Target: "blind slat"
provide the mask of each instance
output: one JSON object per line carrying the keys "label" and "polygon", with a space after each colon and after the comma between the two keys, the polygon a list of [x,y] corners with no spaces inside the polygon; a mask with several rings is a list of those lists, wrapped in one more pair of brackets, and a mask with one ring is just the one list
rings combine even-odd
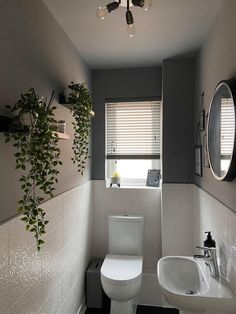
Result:
{"label": "blind slat", "polygon": [[155,156],[159,159],[160,153],[160,138],[161,104],[160,102],[142,102],[138,103],[110,103],[106,104],[106,155],[108,159],[120,158],[125,156],[127,158],[134,156],[136,158],[145,156],[147,158]]}
{"label": "blind slat", "polygon": [[231,99],[230,99],[225,98],[221,99],[221,155],[224,156],[230,156],[232,152],[232,149],[234,141],[235,133],[234,128],[235,120],[234,105]]}

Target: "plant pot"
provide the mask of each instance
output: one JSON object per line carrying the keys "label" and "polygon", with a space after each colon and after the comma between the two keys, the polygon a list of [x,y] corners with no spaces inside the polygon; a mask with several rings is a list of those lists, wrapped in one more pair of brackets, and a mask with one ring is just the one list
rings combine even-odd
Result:
{"label": "plant pot", "polygon": [[116,185],[120,184],[120,179],[122,178],[118,177],[111,177],[111,183],[114,184],[118,184]]}
{"label": "plant pot", "polygon": [[19,120],[21,125],[24,126],[31,127],[34,123],[35,119],[32,115],[31,116],[29,112],[27,112],[19,114]]}

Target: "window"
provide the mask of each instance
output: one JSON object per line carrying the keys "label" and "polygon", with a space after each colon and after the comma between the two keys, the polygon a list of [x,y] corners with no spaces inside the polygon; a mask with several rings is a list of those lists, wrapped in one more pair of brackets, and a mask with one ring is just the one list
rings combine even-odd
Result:
{"label": "window", "polygon": [[233,102],[231,98],[222,98],[221,101],[221,117],[220,115],[221,123],[221,133],[220,135],[221,139],[220,152],[221,160],[220,158],[221,166],[221,173],[224,174],[224,173],[228,168],[230,163],[232,152],[232,148],[234,145],[234,127],[235,123],[234,119],[235,115],[234,110],[234,106]]}
{"label": "window", "polygon": [[161,101],[150,101],[148,102],[131,102],[109,103],[106,104],[106,177],[109,181],[114,172],[118,172],[120,174],[122,186],[139,185],[143,186],[146,185],[147,174],[149,169],[160,169],[160,147],[161,115]]}

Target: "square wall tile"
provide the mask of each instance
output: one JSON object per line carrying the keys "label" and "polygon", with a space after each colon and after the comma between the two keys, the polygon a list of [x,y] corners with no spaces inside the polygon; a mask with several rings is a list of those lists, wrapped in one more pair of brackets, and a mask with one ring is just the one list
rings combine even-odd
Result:
{"label": "square wall tile", "polygon": [[162,184],[162,201],[166,204],[172,205],[172,206],[176,204],[185,206],[193,207],[193,188],[192,184]]}
{"label": "square wall tile", "polygon": [[63,276],[67,271],[68,269],[71,265],[75,259],[78,253],[78,251],[80,248],[81,244],[79,243],[78,242],[76,238],[74,238],[69,242],[67,243],[63,249],[62,254],[62,266]]}
{"label": "square wall tile", "polygon": [[4,313],[9,309],[11,302],[10,304],[9,285],[9,258],[8,245],[9,241],[8,240],[8,223],[7,223],[0,225],[0,313]]}
{"label": "square wall tile", "polygon": [[66,273],[64,274],[62,282],[63,299],[63,303],[65,301],[68,296],[73,285],[75,285],[77,281],[81,281],[83,282],[85,278],[85,273],[88,266],[88,262],[86,257],[84,256],[87,254],[80,254],[82,255],[76,257],[73,264],[69,267]]}
{"label": "square wall tile", "polygon": [[62,310],[63,314],[69,314],[67,313],[73,314],[77,314],[77,313],[79,309],[82,304],[84,297],[84,289],[85,291],[84,284],[85,284],[83,280],[77,280],[70,290],[64,303],[63,304]]}
{"label": "square wall tile", "polygon": [[59,226],[52,232],[48,234],[45,240],[46,243],[44,245],[41,252],[40,251],[42,264],[41,281],[41,285],[43,300],[45,301],[55,288],[62,279],[62,228],[63,227]]}
{"label": "square wall tile", "polygon": [[212,198],[209,194],[204,191],[200,189],[199,190],[199,209],[200,215],[205,221],[209,226],[212,226]]}
{"label": "square wall tile", "polygon": [[35,285],[27,290],[17,301],[11,308],[7,313],[12,314],[19,314],[38,313],[39,310],[42,304],[42,298],[40,289],[40,285]]}
{"label": "square wall tile", "polygon": [[192,211],[190,207],[176,206],[173,208],[165,209],[165,213],[163,214],[162,241],[162,250],[163,256],[170,255],[192,255],[194,250],[193,233]]}
{"label": "square wall tile", "polygon": [[229,222],[228,209],[221,203],[213,198],[212,199],[211,203],[212,209],[212,224],[216,231],[219,237],[228,245],[229,241]]}
{"label": "square wall tile", "polygon": [[9,223],[9,277],[10,293],[13,304],[29,287],[33,287],[40,280],[41,270],[41,262],[40,255],[37,250],[35,241],[33,237],[32,233],[26,232],[24,223],[17,217]]}
{"label": "square wall tile", "polygon": [[105,213],[107,213],[107,216],[113,214],[128,214],[133,213],[135,212],[135,208],[134,195],[135,194],[134,189],[130,189],[110,188],[106,188],[105,193]]}
{"label": "square wall tile", "polygon": [[80,220],[80,216],[79,211],[77,211],[63,221],[63,226],[62,224],[63,232],[63,248],[69,241],[73,240],[72,239],[81,227],[82,226],[82,222]]}
{"label": "square wall tile", "polygon": [[235,255],[231,252],[229,252],[229,256],[228,269],[228,279],[231,284],[233,290],[236,295],[236,255]]}
{"label": "square wall tile", "polygon": [[[226,278],[228,274],[229,260],[229,248],[227,244],[223,241],[216,231],[214,233],[213,231],[214,237],[215,242],[216,240],[216,246],[217,258],[220,272],[222,276]],[[214,229],[213,230],[214,232]]]}
{"label": "square wall tile", "polygon": [[90,203],[93,191],[92,190],[92,184],[93,183],[89,182],[87,183],[70,190],[63,193],[63,219],[65,219],[73,214],[73,212],[77,211],[86,204]]}
{"label": "square wall tile", "polygon": [[41,308],[38,313],[43,314],[47,314],[58,313],[63,303],[62,290],[62,285],[61,280],[49,296],[44,304]]}
{"label": "square wall tile", "polygon": [[42,204],[42,208],[46,211],[46,218],[49,222],[47,226],[46,227],[46,232],[48,233],[57,227],[62,221],[62,195],[60,195],[50,199]]}
{"label": "square wall tile", "polygon": [[236,213],[231,212],[233,211],[228,211],[229,225],[229,248],[236,257]]}
{"label": "square wall tile", "polygon": [[43,273],[50,264],[53,267],[59,264],[58,257],[60,255],[61,255],[63,245],[62,242],[62,225],[57,225],[59,226],[52,231],[53,232],[46,233],[45,237],[44,238],[45,243],[43,245],[40,251],[40,255],[42,263],[42,271]]}

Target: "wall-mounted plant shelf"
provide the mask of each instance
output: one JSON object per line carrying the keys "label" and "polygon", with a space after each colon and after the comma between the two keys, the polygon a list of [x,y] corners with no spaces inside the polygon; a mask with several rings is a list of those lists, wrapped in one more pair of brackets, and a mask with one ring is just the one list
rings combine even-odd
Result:
{"label": "wall-mounted plant shelf", "polygon": [[[71,110],[72,109],[72,105],[68,102],[66,100],[65,96],[63,94],[59,94],[59,104],[60,104],[66,107]],[[91,117],[95,117],[95,113],[92,109],[90,113],[91,115]]]}
{"label": "wall-mounted plant shelf", "polygon": [[66,101],[66,99],[65,95],[61,94],[59,94],[59,104],[63,106],[71,111],[72,111],[72,104],[70,102]]}
{"label": "wall-mounted plant shelf", "polygon": [[54,132],[57,136],[59,139],[66,140],[70,139],[70,136],[68,134],[59,132]]}
{"label": "wall-mounted plant shelf", "polygon": [[[13,119],[8,117],[2,116],[0,116],[0,132],[12,132],[16,133],[18,132],[22,133],[23,132],[27,134],[28,132],[29,134],[29,129],[25,128],[27,129],[12,128],[13,123]],[[55,133],[59,139],[67,140],[71,138],[70,137],[68,134],[59,132],[55,132]]]}

